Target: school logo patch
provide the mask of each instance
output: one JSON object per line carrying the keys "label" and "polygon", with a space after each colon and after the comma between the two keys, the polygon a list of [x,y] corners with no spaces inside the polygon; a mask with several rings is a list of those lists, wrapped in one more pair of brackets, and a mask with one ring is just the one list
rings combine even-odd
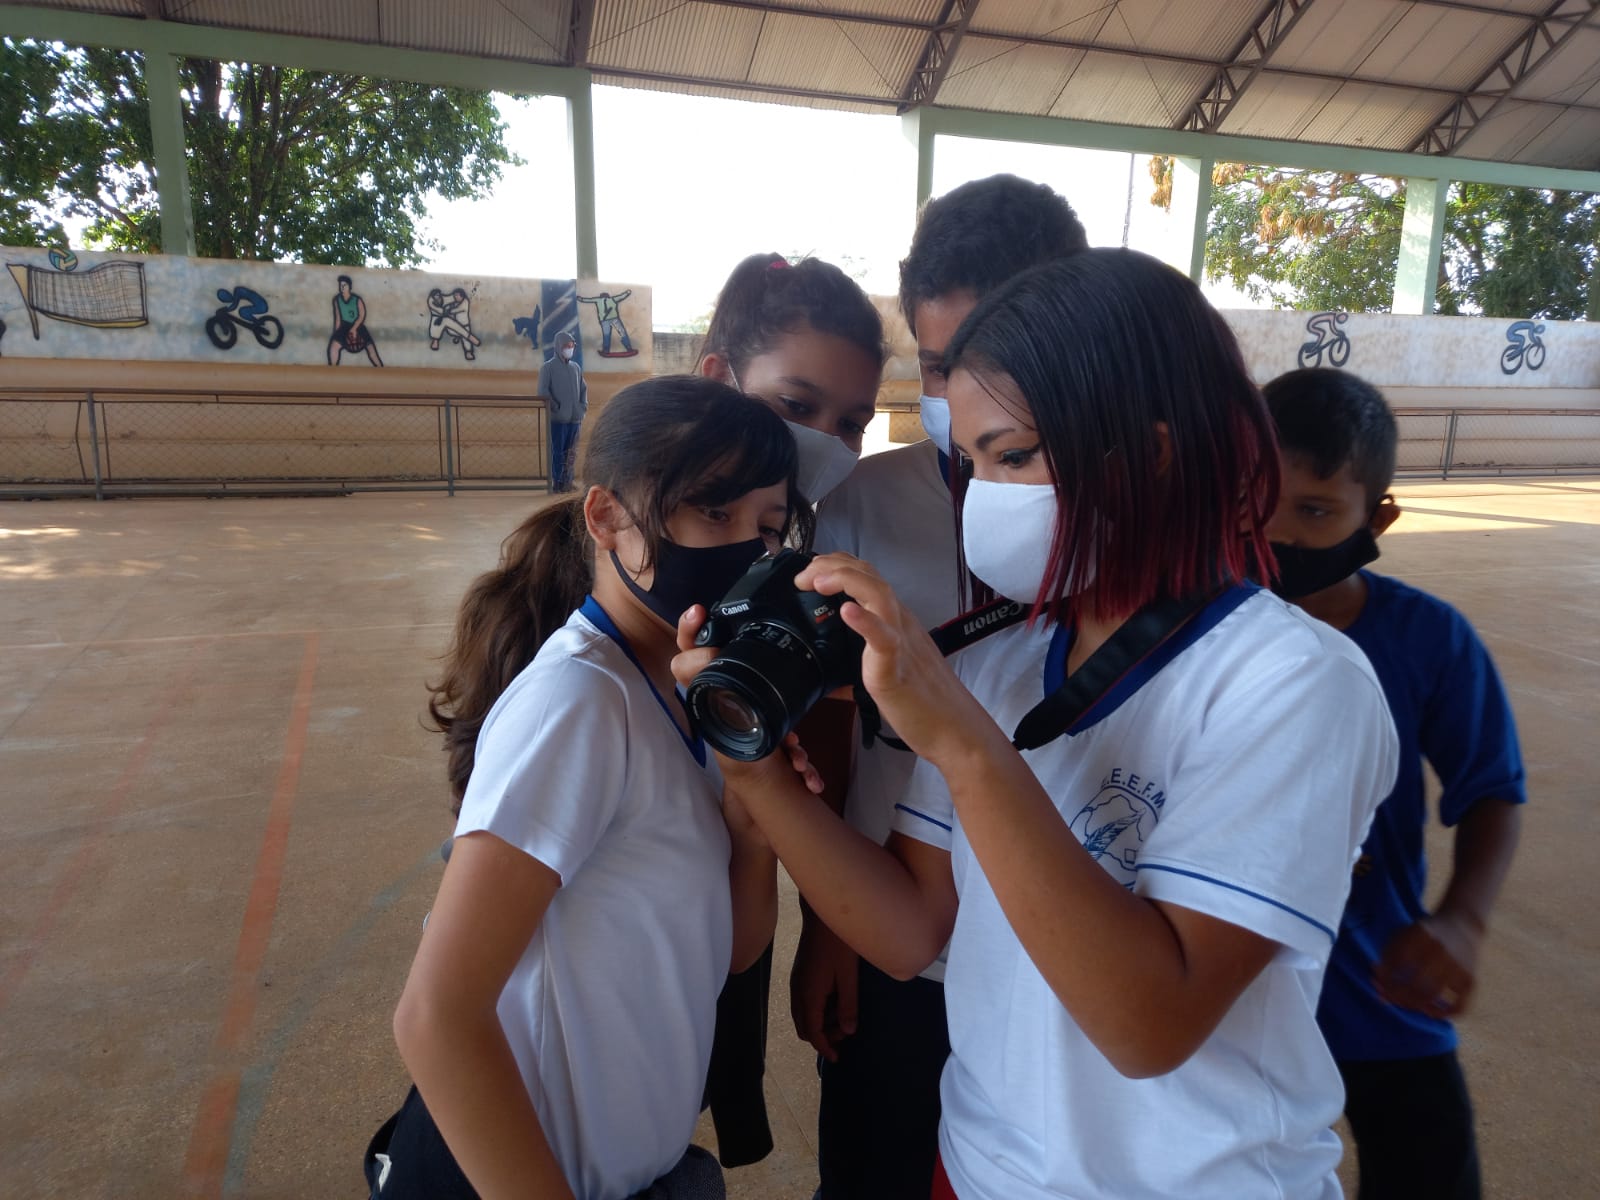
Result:
{"label": "school logo patch", "polygon": [[1105,776],[1095,797],[1071,818],[1069,826],[1088,852],[1130,891],[1134,885],[1136,865],[1141,847],[1158,823],[1165,800],[1164,790],[1154,780],[1117,767]]}

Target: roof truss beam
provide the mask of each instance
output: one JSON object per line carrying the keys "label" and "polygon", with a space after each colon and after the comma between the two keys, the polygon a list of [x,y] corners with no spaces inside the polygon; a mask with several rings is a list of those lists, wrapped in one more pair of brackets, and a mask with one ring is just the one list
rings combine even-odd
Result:
{"label": "roof truss beam", "polygon": [[595,12],[596,0],[572,0],[569,12],[566,52],[567,63],[574,66],[583,66],[588,56]]}
{"label": "roof truss beam", "polygon": [[1535,72],[1586,24],[1600,7],[1600,0],[1555,0],[1543,14],[1534,18],[1528,28],[1470,89],[1459,94],[1423,136],[1412,145],[1411,152],[1452,156],[1482,123],[1499,110],[1520,84]]}
{"label": "roof truss beam", "polygon": [[903,113],[934,102],[961,41],[981,0],[946,0],[939,24],[930,30],[923,51],[902,92],[899,111]]}
{"label": "roof truss beam", "polygon": [[1179,155],[1225,162],[1269,164],[1282,167],[1406,178],[1446,178],[1456,181],[1600,193],[1600,170],[1584,170],[1461,158],[1442,161],[1436,157],[1391,150],[1192,131],[932,106],[920,110],[922,126],[930,136],[951,136],[1115,151],[1122,153]]}
{"label": "roof truss beam", "polygon": [[1221,65],[1210,84],[1175,128],[1201,132],[1216,132],[1234,108],[1242,94],[1263,70],[1271,56],[1286,39],[1314,0],[1268,0],[1225,64]]}

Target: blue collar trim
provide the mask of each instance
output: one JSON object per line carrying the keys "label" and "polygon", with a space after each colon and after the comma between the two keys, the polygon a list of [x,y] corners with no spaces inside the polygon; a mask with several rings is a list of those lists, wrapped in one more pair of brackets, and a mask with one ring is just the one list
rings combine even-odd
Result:
{"label": "blue collar trim", "polygon": [[[1117,683],[1095,701],[1065,733],[1069,736],[1089,728],[1111,715],[1182,652],[1201,638],[1262,588],[1255,584],[1239,583],[1223,591],[1185,625],[1127,672]],[[1075,627],[1061,626],[1054,632],[1046,658],[1043,686],[1045,695],[1050,695],[1063,686],[1067,677],[1066,662],[1075,638]]]}
{"label": "blue collar trim", "polygon": [[[598,602],[591,596],[586,596],[579,610],[581,614],[618,646],[637,670],[675,731],[700,766],[705,768],[707,761],[707,749],[702,737],[686,735],[679,725],[667,703],[657,689],[624,636]],[[674,691],[675,698],[683,708],[682,696]]]}

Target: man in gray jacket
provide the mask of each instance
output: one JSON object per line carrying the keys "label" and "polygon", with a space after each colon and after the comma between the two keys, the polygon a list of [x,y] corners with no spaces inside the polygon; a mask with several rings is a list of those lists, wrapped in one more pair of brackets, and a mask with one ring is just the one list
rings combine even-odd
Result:
{"label": "man in gray jacket", "polygon": [[572,475],[580,424],[587,410],[587,386],[581,366],[574,360],[576,340],[570,332],[561,331],[554,340],[555,352],[541,366],[536,394],[546,399],[548,409],[551,449],[551,492],[558,493],[574,490]]}

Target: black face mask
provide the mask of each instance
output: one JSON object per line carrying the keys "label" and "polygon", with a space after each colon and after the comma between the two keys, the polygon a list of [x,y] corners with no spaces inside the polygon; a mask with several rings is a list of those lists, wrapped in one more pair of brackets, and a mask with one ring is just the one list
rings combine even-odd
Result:
{"label": "black face mask", "polygon": [[614,567],[630,591],[656,615],[675,628],[682,613],[697,604],[708,607],[726,595],[753,563],[767,552],[765,540],[758,538],[747,541],[708,547],[688,547],[663,539],[656,551],[653,581],[649,589],[642,588],[622,564],[614,550],[609,554]]}
{"label": "black face mask", "polygon": [[1271,588],[1278,596],[1291,601],[1323,590],[1337,583],[1378,558],[1380,552],[1370,526],[1364,525],[1348,538],[1334,546],[1315,549],[1272,543],[1271,547],[1277,560],[1280,575]]}

